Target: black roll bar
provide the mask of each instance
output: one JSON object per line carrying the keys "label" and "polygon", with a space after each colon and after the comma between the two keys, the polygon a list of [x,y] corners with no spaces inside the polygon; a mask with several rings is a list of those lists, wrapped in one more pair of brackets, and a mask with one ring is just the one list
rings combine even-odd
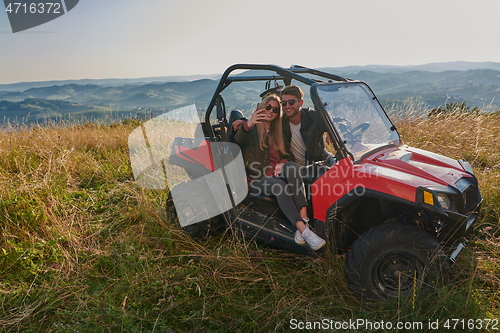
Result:
{"label": "black roll bar", "polygon": [[[242,81],[258,81],[279,80],[283,80],[286,85],[290,85],[292,80],[296,80],[310,86],[319,81],[300,75],[303,74],[310,74],[331,80],[349,82],[349,79],[328,73],[313,69],[297,65],[294,65],[289,68],[284,68],[276,65],[254,64],[235,64],[226,69],[226,70],[221,77],[215,92],[207,108],[205,116],[205,124],[210,124],[210,116],[220,94],[224,90],[233,82]],[[260,76],[230,76],[230,74],[237,70],[266,70],[275,72],[278,75]],[[215,137],[215,134],[211,126],[205,126],[211,139]]]}

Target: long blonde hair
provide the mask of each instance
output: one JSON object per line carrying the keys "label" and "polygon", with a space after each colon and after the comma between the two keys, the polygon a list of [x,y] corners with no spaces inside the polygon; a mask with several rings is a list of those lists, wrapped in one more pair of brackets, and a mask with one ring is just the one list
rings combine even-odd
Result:
{"label": "long blonde hair", "polygon": [[[257,130],[258,132],[260,147],[262,151],[265,148],[272,148],[280,151],[283,155],[287,155],[285,148],[282,126],[282,113],[281,100],[279,96],[275,94],[271,94],[263,98],[262,102],[265,103],[269,102],[270,100],[274,100],[278,103],[279,107],[279,111],[276,118],[272,121],[271,121],[269,134],[268,136],[263,123],[256,124]],[[266,141],[266,136],[268,139]],[[269,143],[269,146],[266,144]]]}

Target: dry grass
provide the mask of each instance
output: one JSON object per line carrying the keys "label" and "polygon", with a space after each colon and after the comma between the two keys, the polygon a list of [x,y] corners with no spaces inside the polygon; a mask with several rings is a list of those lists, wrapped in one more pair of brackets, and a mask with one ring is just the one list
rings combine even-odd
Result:
{"label": "dry grass", "polygon": [[485,200],[484,212],[473,242],[457,265],[453,284],[438,291],[437,297],[419,296],[382,304],[368,305],[356,303],[343,280],[343,256],[316,257],[291,255],[244,241],[237,235],[224,234],[205,243],[194,242],[167,221],[163,212],[166,195],[164,191],[143,190],[134,184],[128,156],[127,137],[137,124],[58,126],[0,133],[0,214],[2,233],[0,237],[0,330],[7,332],[170,332],[235,332],[288,331],[290,319],[319,320],[326,318],[334,320],[365,319],[373,321],[423,321],[447,318],[499,318],[498,297],[500,269],[499,233],[500,199],[499,178],[500,116],[470,116],[431,119],[415,118],[396,121],[406,144],[471,161],[478,175]]}
{"label": "dry grass", "polygon": [[398,130],[403,134],[403,138],[406,144],[438,153],[456,159],[464,159],[469,161],[473,165],[474,169],[479,171],[489,168],[500,168],[500,113],[485,115],[466,114],[451,116],[445,116],[428,119],[423,117],[398,121]]}
{"label": "dry grass", "polygon": [[436,117],[429,119],[423,117],[403,120],[398,122],[398,129],[402,135],[405,144],[437,153],[456,159],[463,159],[470,162],[479,180],[484,201],[483,210],[484,220],[493,223],[498,223],[500,195],[499,189],[500,183],[500,113],[484,115],[468,114]]}

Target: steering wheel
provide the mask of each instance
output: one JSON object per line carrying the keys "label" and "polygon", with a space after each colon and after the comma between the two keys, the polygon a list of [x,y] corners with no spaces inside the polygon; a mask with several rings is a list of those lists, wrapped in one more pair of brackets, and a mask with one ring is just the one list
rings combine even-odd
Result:
{"label": "steering wheel", "polygon": [[362,136],[365,131],[370,127],[370,123],[366,122],[359,125],[351,129],[351,124],[349,120],[342,118],[336,117],[331,119],[336,123],[338,128],[341,132],[346,141],[352,143],[357,142],[361,142]]}
{"label": "steering wheel", "polygon": [[351,137],[352,141],[359,142],[361,141],[363,133],[370,127],[370,123],[366,122],[355,127],[349,132],[348,136]]}

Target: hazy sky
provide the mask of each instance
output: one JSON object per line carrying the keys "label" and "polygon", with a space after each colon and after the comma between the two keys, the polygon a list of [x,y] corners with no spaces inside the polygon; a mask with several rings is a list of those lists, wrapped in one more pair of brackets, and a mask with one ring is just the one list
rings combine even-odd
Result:
{"label": "hazy sky", "polygon": [[433,62],[458,61],[489,61],[500,62],[500,42],[498,44],[500,0],[235,0],[80,0],[79,4],[68,13],[50,22],[23,32],[12,34],[6,11],[0,11],[0,83],[87,78],[129,78],[157,76],[222,73],[227,67],[235,63],[269,63],[285,66],[296,64],[312,67],[331,67],[374,64],[391,65],[415,65]]}

